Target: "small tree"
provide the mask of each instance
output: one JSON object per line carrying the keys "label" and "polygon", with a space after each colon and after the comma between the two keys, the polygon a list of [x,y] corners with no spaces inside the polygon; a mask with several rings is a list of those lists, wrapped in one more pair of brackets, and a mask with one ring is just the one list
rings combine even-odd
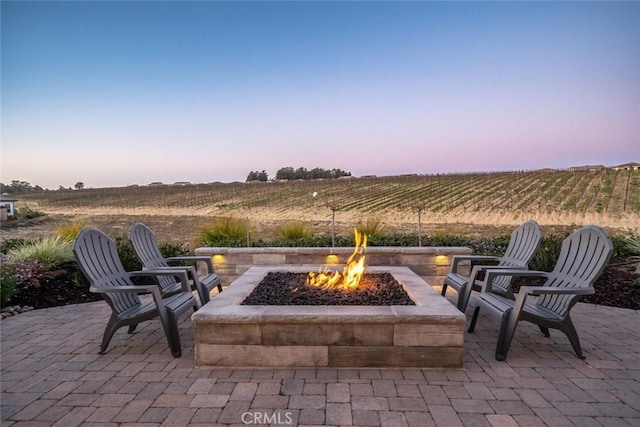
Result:
{"label": "small tree", "polygon": [[85,185],[83,182],[77,182],[74,186],[75,189],[79,190],[84,189]]}
{"label": "small tree", "polygon": [[264,182],[268,181],[268,176],[267,171],[263,170],[259,172],[257,171],[250,171],[246,179],[246,182],[255,181],[259,181]]}

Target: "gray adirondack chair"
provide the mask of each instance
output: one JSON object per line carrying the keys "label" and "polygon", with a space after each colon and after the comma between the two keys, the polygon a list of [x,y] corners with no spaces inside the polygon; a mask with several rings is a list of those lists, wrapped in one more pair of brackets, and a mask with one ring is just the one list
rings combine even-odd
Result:
{"label": "gray adirondack chair", "polygon": [[[480,310],[484,311],[501,322],[495,356],[497,360],[505,360],[519,320],[523,320],[537,324],[544,335],[549,337],[549,328],[560,330],[567,336],[577,356],[583,359],[579,338],[570,316],[570,310],[582,296],[595,293],[593,285],[606,266],[613,251],[613,244],[604,231],[596,226],[586,226],[574,232],[563,241],[559,257],[552,272],[545,272],[526,270],[487,270],[481,293],[468,330],[473,333]],[[492,285],[494,278],[501,275],[539,277],[547,278],[543,286],[521,286],[515,301],[492,292]],[[529,295],[537,297],[535,303],[527,302]]]}
{"label": "gray adirondack chair", "polygon": [[[197,291],[202,304],[206,304],[210,299],[210,294],[213,289],[217,287],[218,292],[222,292],[222,287],[220,279],[215,271],[211,258],[207,256],[185,256],[165,258],[160,251],[155,235],[147,226],[140,222],[134,222],[130,228],[129,239],[137,256],[145,269],[168,269],[177,268],[185,270],[188,272],[192,289]],[[167,277],[158,278],[165,293],[169,294],[176,291],[179,287],[173,278]],[[192,266],[184,265],[176,266],[171,263],[186,263],[188,262],[204,262],[207,268],[207,273],[203,275],[198,275],[196,268]]]}
{"label": "gray adirondack chair", "polygon": [[[496,269],[527,269],[529,262],[538,247],[542,237],[542,232],[540,227],[535,221],[531,220],[525,222],[515,229],[511,235],[509,243],[503,256],[463,255],[453,255],[451,270],[444,279],[441,295],[445,297],[448,286],[454,288],[458,292],[457,308],[464,313],[468,304],[472,290],[480,291],[482,283],[478,278],[479,273],[489,268]],[[510,298],[514,298],[511,288],[511,276],[500,276],[495,278],[493,285],[494,292],[502,294]],[[469,276],[459,273],[460,261],[471,261],[473,265]]]}
{"label": "gray adirondack chair", "polygon": [[[197,303],[190,289],[186,272],[182,271],[151,270],[127,273],[118,255],[116,244],[109,236],[94,228],[86,228],[79,233],[73,245],[73,253],[82,271],[90,282],[90,291],[101,295],[111,308],[112,313],[104,332],[100,354],[105,352],[114,333],[122,327],[128,326],[128,333],[133,333],[139,323],[159,317],[173,357],[180,357],[182,349],[177,324],[180,317],[190,309],[197,310]],[[157,285],[136,285],[131,281],[131,277],[148,276],[177,276],[182,284],[181,292],[163,298],[160,289]],[[144,302],[139,298],[139,294],[148,294],[152,294],[152,301]]]}

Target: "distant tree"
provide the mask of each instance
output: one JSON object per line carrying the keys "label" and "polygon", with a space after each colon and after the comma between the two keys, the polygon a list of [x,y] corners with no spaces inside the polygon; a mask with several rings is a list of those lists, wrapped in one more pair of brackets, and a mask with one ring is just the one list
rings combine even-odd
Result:
{"label": "distant tree", "polygon": [[310,171],[303,167],[295,169],[291,167],[280,168],[276,173],[276,179],[281,180],[294,180],[301,179],[305,180],[322,178],[327,179],[338,178],[342,176],[351,176],[351,173],[338,169],[334,169],[328,170],[320,168],[315,168]]}
{"label": "distant tree", "polygon": [[276,173],[276,179],[281,180],[289,180],[294,179],[294,173],[295,171],[293,167],[286,167],[279,169]]}
{"label": "distant tree", "polygon": [[250,171],[246,179],[246,182],[255,181],[259,181],[264,182],[268,181],[269,178],[267,172],[263,170],[259,172],[257,171]]}
{"label": "distant tree", "polygon": [[302,167],[299,167],[299,168],[295,170],[293,179],[307,179],[308,172],[306,168]]}
{"label": "distant tree", "polygon": [[13,180],[10,185],[7,185],[0,183],[0,193],[22,193],[39,192],[43,191],[43,188],[37,185],[33,187],[29,182],[17,180]]}
{"label": "distant tree", "polygon": [[310,180],[311,179],[327,178],[327,176],[326,171],[320,168],[315,168],[308,172],[308,176]]}
{"label": "distant tree", "polygon": [[77,182],[74,187],[74,188],[78,190],[83,189],[84,189],[85,185],[83,182]]}
{"label": "distant tree", "polygon": [[331,172],[331,177],[334,178],[338,178],[344,176],[351,176],[351,173],[340,169],[332,169]]}

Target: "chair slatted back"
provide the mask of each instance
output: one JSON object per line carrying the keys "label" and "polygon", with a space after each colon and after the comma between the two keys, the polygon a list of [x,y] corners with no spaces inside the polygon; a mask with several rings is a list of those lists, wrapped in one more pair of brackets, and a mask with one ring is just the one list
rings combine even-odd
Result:
{"label": "chair slatted back", "polygon": [[[544,286],[567,288],[592,288],[594,284],[606,266],[613,252],[613,244],[604,231],[598,226],[586,226],[574,232],[563,241],[559,257],[555,266]],[[539,296],[537,300],[538,305],[554,312],[561,316],[565,316],[573,305],[578,301],[579,296],[573,295],[546,295]]]}
{"label": "chair slatted back", "polygon": [[136,253],[145,267],[149,268],[156,267],[167,267],[168,265],[165,259],[161,253],[155,235],[150,229],[140,222],[136,222],[132,224],[129,235],[129,238]]}
{"label": "chair slatted back", "polygon": [[[515,229],[511,235],[509,243],[504,255],[500,259],[498,266],[515,267],[526,267],[537,249],[542,238],[542,231],[539,225],[533,219],[525,222]],[[493,281],[493,286],[500,287],[506,289],[509,287],[512,278],[508,276],[500,276]]]}
{"label": "chair slatted back", "polygon": [[[136,254],[145,268],[150,269],[150,268],[167,267],[170,266],[160,251],[158,243],[155,235],[145,224],[138,222],[134,222],[130,229],[129,238]],[[161,276],[156,278],[162,289],[172,286],[176,283],[175,278],[171,276]]]}
{"label": "chair slatted back", "polygon": [[[108,236],[95,228],[85,228],[79,233],[74,242],[73,253],[82,271],[89,280],[92,286],[98,288],[115,288],[121,286],[133,286],[119,257],[115,242]],[[104,293],[101,294],[116,313],[120,313],[132,307],[140,304],[140,299],[136,293]]]}

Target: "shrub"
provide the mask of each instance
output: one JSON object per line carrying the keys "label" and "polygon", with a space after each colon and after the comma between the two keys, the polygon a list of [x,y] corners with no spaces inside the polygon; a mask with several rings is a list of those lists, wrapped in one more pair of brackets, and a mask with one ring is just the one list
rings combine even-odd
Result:
{"label": "shrub", "polygon": [[433,246],[469,246],[469,239],[462,236],[456,235],[451,234],[443,232],[438,232],[433,236],[428,236],[427,240],[430,241],[428,245]]}
{"label": "shrub", "polygon": [[19,260],[11,265],[12,269],[13,277],[16,281],[18,288],[40,288],[45,280],[46,279],[51,279],[65,272],[61,270],[53,271],[50,267],[35,260]]}
{"label": "shrub", "polygon": [[72,251],[72,242],[68,240],[56,236],[43,239],[39,241],[22,245],[11,250],[7,254],[7,258],[12,261],[37,261],[41,264],[51,268],[58,266],[62,264],[74,261],[74,257]]}
{"label": "shrub", "polygon": [[87,227],[87,224],[83,221],[76,221],[59,226],[55,231],[55,235],[63,239],[74,241],[77,236],[83,228]]}
{"label": "shrub", "polygon": [[239,247],[247,245],[248,237],[248,226],[246,221],[227,217],[215,219],[210,226],[200,231],[198,238],[198,245],[203,245],[223,247]]}
{"label": "shrub", "polygon": [[6,255],[8,252],[25,244],[26,242],[24,239],[20,238],[14,238],[10,239],[3,239],[0,243],[0,253]]}
{"label": "shrub", "polygon": [[625,252],[630,255],[640,255],[640,235],[631,235],[625,236],[624,240]]}
{"label": "shrub", "polygon": [[13,265],[3,262],[0,266],[0,306],[4,306],[8,299],[14,295],[16,288],[17,284],[17,280],[14,273],[15,273]]}
{"label": "shrub", "polygon": [[126,271],[138,271],[142,270],[142,266],[136,255],[132,245],[127,239],[120,237],[115,239],[117,251],[120,259]]}
{"label": "shrub", "polygon": [[307,224],[301,220],[296,222],[291,222],[281,225],[276,231],[277,238],[287,242],[299,240],[309,239],[314,235],[311,231],[307,229]]}
{"label": "shrub", "polygon": [[462,246],[468,246],[472,248],[474,254],[480,255],[497,256],[502,256],[506,251],[508,244],[510,236],[502,236],[497,238],[489,239],[474,239],[470,240],[467,244],[463,244]]}
{"label": "shrub", "polygon": [[558,259],[563,241],[568,236],[560,235],[551,235],[553,236],[544,237],[541,242],[537,250],[529,264],[529,268],[532,270],[544,271],[548,272],[552,271],[555,266]]}
{"label": "shrub", "polygon": [[190,253],[189,249],[185,245],[178,243],[169,243],[165,242],[163,243],[159,243],[159,248],[161,253],[165,258],[189,255]]}
{"label": "shrub", "polygon": [[36,261],[28,260],[24,261],[18,261],[5,265],[4,270],[0,277],[3,289],[3,297],[2,304],[29,306],[36,308],[42,308],[97,300],[102,297],[89,293],[89,285],[79,274],[74,263],[68,263],[52,268]]}
{"label": "shrub", "polygon": [[18,218],[29,219],[37,218],[46,216],[46,214],[42,212],[35,210],[28,206],[18,209],[17,214]]}
{"label": "shrub", "polygon": [[355,228],[360,232],[368,236],[368,238],[377,237],[381,237],[384,233],[384,226],[381,220],[369,216],[366,220],[362,221],[362,220],[357,223]]}
{"label": "shrub", "polygon": [[[391,235],[374,235],[368,237],[368,246],[396,246],[403,247],[414,246],[418,246],[418,238],[416,235],[395,234]],[[353,238],[352,243],[353,245]]]}

